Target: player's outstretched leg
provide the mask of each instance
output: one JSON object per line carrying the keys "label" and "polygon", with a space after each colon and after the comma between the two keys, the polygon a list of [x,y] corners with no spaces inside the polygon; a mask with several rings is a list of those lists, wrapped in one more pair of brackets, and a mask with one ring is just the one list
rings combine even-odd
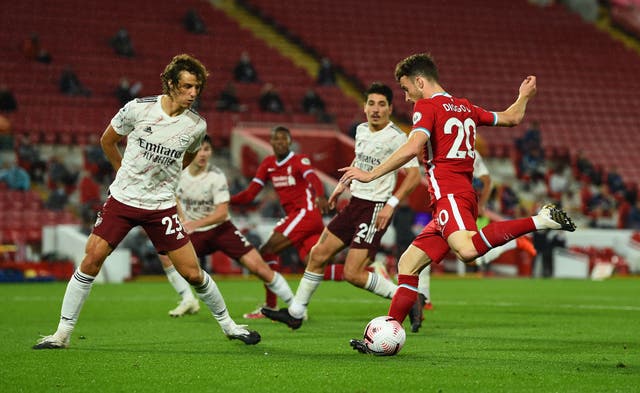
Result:
{"label": "player's outstretched leg", "polygon": [[303,318],[295,318],[289,314],[288,308],[282,308],[278,310],[274,310],[267,308],[262,308],[261,312],[267,317],[275,321],[281,322],[285,324],[294,330],[300,328],[303,322]]}

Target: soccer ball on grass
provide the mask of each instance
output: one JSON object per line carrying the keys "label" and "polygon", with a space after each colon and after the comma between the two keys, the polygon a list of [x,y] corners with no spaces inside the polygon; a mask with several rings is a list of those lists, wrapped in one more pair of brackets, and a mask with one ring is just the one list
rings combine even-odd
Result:
{"label": "soccer ball on grass", "polygon": [[406,339],[406,334],[401,324],[395,319],[389,316],[381,316],[375,318],[368,323],[364,331],[364,341],[367,347],[373,354],[381,356],[387,356],[396,355],[400,350],[404,344]]}

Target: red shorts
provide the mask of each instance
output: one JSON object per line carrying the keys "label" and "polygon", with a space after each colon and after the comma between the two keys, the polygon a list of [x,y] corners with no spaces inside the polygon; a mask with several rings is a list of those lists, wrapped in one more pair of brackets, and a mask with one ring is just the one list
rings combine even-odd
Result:
{"label": "red shorts", "polygon": [[449,251],[450,248],[446,240],[451,234],[459,230],[478,231],[476,222],[477,214],[477,198],[475,193],[464,193],[455,195],[449,194],[436,202],[434,208],[434,218],[421,232],[411,244],[419,248],[427,254],[433,262],[439,263]]}
{"label": "red shorts", "polygon": [[324,229],[324,225],[320,212],[316,209],[310,211],[305,209],[301,209],[288,215],[279,221],[273,231],[280,233],[289,239],[298,251],[301,260],[305,260],[312,247],[315,245]]}
{"label": "red shorts", "polygon": [[190,234],[191,241],[198,256],[201,257],[220,251],[232,258],[238,260],[254,248],[231,221],[225,221],[218,226],[206,231],[194,232]]}
{"label": "red shorts", "polygon": [[107,241],[114,250],[131,229],[136,226],[142,226],[158,252],[162,253],[178,249],[185,245],[189,242],[189,237],[180,223],[175,206],[171,208],[162,210],[148,210],[132,207],[122,203],[110,196],[105,203],[98,215],[92,233]]}
{"label": "red shorts", "polygon": [[385,202],[376,202],[352,197],[347,206],[334,217],[328,225],[327,229],[345,244],[354,249],[365,249],[369,250],[369,257],[373,260],[378,250],[382,237],[386,231],[388,226],[380,230],[376,230],[375,224],[378,214],[384,206]]}

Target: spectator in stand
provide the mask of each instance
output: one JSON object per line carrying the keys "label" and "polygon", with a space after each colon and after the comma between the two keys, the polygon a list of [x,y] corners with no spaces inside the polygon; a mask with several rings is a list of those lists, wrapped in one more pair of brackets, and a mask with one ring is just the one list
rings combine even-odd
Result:
{"label": "spectator in stand", "polygon": [[66,66],[62,71],[59,82],[60,91],[65,94],[72,96],[90,96],[91,94],[90,90],[85,87],[80,81],[77,75],[70,66]]}
{"label": "spectator in stand", "polygon": [[130,101],[138,96],[142,88],[142,83],[138,81],[131,85],[129,81],[126,77],[122,77],[118,86],[116,89],[115,94],[119,101],[121,106],[123,106]]}
{"label": "spectator in stand", "polygon": [[5,85],[1,83],[0,88],[0,111],[11,112],[17,110],[17,103],[15,98],[11,90]]}
{"label": "spectator in stand", "polygon": [[52,156],[49,162],[48,168],[49,176],[49,181],[52,186],[60,183],[68,187],[74,187],[78,179],[79,173],[75,171],[70,170],[60,158],[56,156]]}
{"label": "spectator in stand", "polygon": [[549,175],[548,188],[548,195],[558,202],[561,199],[563,194],[565,194],[569,189],[571,178],[571,176],[565,163],[558,161],[553,166],[550,171]]}
{"label": "spectator in stand", "polygon": [[578,150],[575,163],[577,172],[576,177],[583,181],[588,181],[594,171],[593,166],[591,162],[586,156],[583,150]]}
{"label": "spectator in stand", "polygon": [[100,185],[93,177],[89,171],[84,170],[78,186],[79,192],[80,211],[87,215],[87,217],[94,216],[100,208],[103,202],[101,196],[102,194]]}
{"label": "spectator in stand", "polygon": [[241,105],[237,96],[236,88],[233,82],[228,82],[223,90],[222,90],[218,99],[216,102],[216,109],[219,111],[243,112],[247,110],[246,105]]}
{"label": "spectator in stand", "polygon": [[37,61],[45,64],[49,64],[52,59],[50,54],[46,50],[41,47],[39,37],[37,33],[32,33],[30,37],[26,38],[23,44],[23,54],[27,60]]}
{"label": "spectator in stand", "polygon": [[45,207],[50,210],[61,211],[65,209],[69,201],[69,197],[66,191],[64,184],[58,181],[55,184],[54,189],[50,192],[46,202],[45,203]]}
{"label": "spectator in stand", "polygon": [[23,134],[18,142],[17,153],[18,163],[27,170],[33,182],[41,184],[44,180],[44,176],[46,169],[46,163],[40,158],[40,152],[36,146],[37,145],[32,144],[27,136]]}
{"label": "spectator in stand", "polygon": [[196,34],[206,34],[206,26],[204,22],[200,16],[195,9],[189,9],[185,15],[183,20],[183,24],[186,30],[191,33]]}
{"label": "spectator in stand", "polygon": [[130,58],[134,56],[135,54],[129,33],[125,28],[120,28],[116,33],[110,40],[110,45],[114,50],[117,55]]}
{"label": "spectator in stand", "polygon": [[530,179],[536,177],[544,177],[545,169],[545,165],[544,154],[542,148],[533,146],[524,153],[522,157],[521,164],[521,172],[523,176]]}
{"label": "spectator in stand", "polygon": [[317,93],[313,88],[308,89],[303,98],[301,103],[303,111],[308,114],[312,114],[317,115],[325,112],[325,104],[321,97]]}
{"label": "spectator in stand", "polygon": [[248,52],[242,51],[240,59],[234,69],[234,77],[235,81],[243,83],[253,83],[258,82],[258,76],[256,71],[252,63]]}
{"label": "spectator in stand", "polygon": [[332,86],[336,85],[336,78],[335,71],[331,62],[328,58],[324,57],[326,58],[322,58],[320,66],[317,77],[317,81],[318,85],[325,86]]}
{"label": "spectator in stand", "polygon": [[614,195],[622,195],[625,193],[626,189],[622,176],[618,172],[617,168],[614,164],[607,175],[607,184]]}
{"label": "spectator in stand", "polygon": [[112,181],[111,176],[113,172],[113,168],[104,153],[101,146],[97,140],[97,136],[91,135],[89,139],[89,143],[84,147],[84,157],[86,161],[86,165],[89,169],[89,171],[95,179],[101,183],[109,183]]}
{"label": "spectator in stand", "polygon": [[631,208],[626,220],[625,227],[629,229],[640,230],[640,199],[637,199],[635,203]]}
{"label": "spectator in stand", "polygon": [[280,113],[284,112],[284,105],[280,96],[277,91],[272,84],[267,83],[263,86],[259,100],[259,105],[261,110],[265,112]]}
{"label": "spectator in stand", "polygon": [[613,195],[612,195],[608,185],[603,184],[598,187],[597,192],[592,196],[588,204],[590,220],[589,226],[593,228],[615,228],[617,225],[617,214],[616,209],[617,203]]}
{"label": "spectator in stand", "polygon": [[14,161],[8,161],[10,162],[5,162],[4,167],[0,172],[0,181],[6,183],[8,189],[13,190],[26,191],[30,189],[30,179],[29,175],[25,169],[21,167]]}
{"label": "spectator in stand", "polygon": [[527,129],[524,133],[522,138],[518,140],[520,150],[523,152],[533,148],[542,148],[541,138],[540,127],[538,120],[532,120],[529,124]]}
{"label": "spectator in stand", "polygon": [[308,114],[315,115],[319,122],[331,122],[331,116],[325,112],[325,104],[321,97],[317,93],[313,88],[309,88],[305,94],[301,102],[301,105],[304,112]]}

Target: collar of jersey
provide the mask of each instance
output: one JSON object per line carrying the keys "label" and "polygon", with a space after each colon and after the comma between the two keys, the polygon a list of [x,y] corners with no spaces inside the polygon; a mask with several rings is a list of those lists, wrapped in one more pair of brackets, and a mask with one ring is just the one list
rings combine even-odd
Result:
{"label": "collar of jersey", "polygon": [[294,154],[293,150],[292,152],[291,150],[290,153],[281,161],[277,161],[277,156],[276,159],[276,165],[281,166],[285,164]]}
{"label": "collar of jersey", "polygon": [[445,92],[441,92],[443,93],[436,93],[429,98],[433,98],[439,96],[443,96],[451,98],[452,97],[449,93]]}

